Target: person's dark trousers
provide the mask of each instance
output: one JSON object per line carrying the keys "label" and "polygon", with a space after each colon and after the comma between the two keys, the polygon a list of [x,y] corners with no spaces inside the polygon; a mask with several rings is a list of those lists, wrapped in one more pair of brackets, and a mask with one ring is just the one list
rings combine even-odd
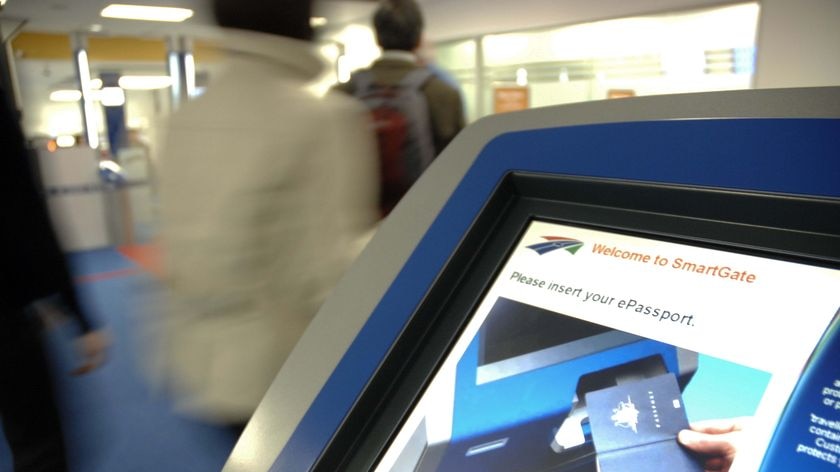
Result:
{"label": "person's dark trousers", "polygon": [[13,456],[14,472],[50,472],[67,470],[63,437],[58,410],[55,403],[48,365],[40,339],[39,330],[34,321],[19,313],[0,312],[0,419]]}

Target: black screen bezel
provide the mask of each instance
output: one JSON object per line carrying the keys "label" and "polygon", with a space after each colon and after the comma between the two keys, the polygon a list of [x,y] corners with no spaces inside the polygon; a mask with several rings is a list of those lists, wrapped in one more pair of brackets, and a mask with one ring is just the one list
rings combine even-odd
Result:
{"label": "black screen bezel", "polygon": [[350,412],[313,467],[315,471],[371,470],[379,460],[485,294],[530,222],[538,220],[825,267],[840,268],[840,199],[829,197],[812,197],[571,176],[511,172],[504,177],[442,270]]}

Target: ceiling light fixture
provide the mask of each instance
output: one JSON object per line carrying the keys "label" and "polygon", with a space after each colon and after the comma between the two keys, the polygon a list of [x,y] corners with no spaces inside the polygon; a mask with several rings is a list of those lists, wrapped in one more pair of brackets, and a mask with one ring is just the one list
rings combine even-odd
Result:
{"label": "ceiling light fixture", "polygon": [[194,13],[192,9],[170,7],[118,4],[111,4],[104,8],[100,13],[101,17],[120,19],[172,22],[182,22],[192,17]]}
{"label": "ceiling light fixture", "polygon": [[56,102],[76,102],[82,99],[82,92],[78,90],[56,90],[51,92],[49,97],[51,101]]}
{"label": "ceiling light fixture", "polygon": [[327,18],[323,17],[311,17],[310,20],[310,26],[314,28],[325,26],[328,22]]}

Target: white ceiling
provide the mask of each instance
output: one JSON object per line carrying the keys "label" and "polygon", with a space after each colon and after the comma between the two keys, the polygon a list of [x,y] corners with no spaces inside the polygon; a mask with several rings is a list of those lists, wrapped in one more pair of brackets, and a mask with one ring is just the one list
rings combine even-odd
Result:
{"label": "white ceiling", "polygon": [[194,9],[196,13],[193,18],[181,25],[136,21],[104,19],[99,16],[99,12],[110,3],[142,3],[131,1],[120,2],[105,0],[8,0],[0,15],[3,19],[3,35],[8,37],[10,27],[21,24],[25,31],[66,33],[68,32],[89,31],[92,25],[96,24],[104,26],[103,34],[149,37],[156,36],[165,36],[174,32],[183,31],[198,25],[209,25],[213,21],[205,6],[205,0],[143,0],[143,4],[176,6]]}
{"label": "white ceiling", "polygon": [[[0,15],[4,38],[20,25],[26,31],[67,33],[71,32],[90,31],[92,25],[101,25],[103,30],[97,34],[120,36],[163,37],[174,34],[181,34],[199,36],[212,36],[215,32],[213,16],[210,10],[210,0],[8,0]],[[194,10],[195,15],[183,23],[174,24],[168,23],[107,19],[99,16],[99,12],[110,3],[125,3],[188,8]],[[328,18],[331,22],[344,23],[367,18],[375,6],[375,0],[325,0],[318,3],[315,13]]]}
{"label": "white ceiling", "polygon": [[[553,26],[634,15],[689,9],[736,2],[716,0],[440,0],[419,0],[426,17],[426,37],[431,41],[470,37],[481,34],[547,26]],[[153,5],[187,7],[196,11],[195,16],[184,23],[174,24],[105,19],[98,16],[104,6],[118,0],[9,0],[0,15],[1,27],[5,38],[20,25],[24,31],[55,32],[89,31],[93,24],[103,25],[102,35],[161,37],[174,34],[182,34],[201,37],[214,35],[213,20],[208,8],[209,0],[119,0],[123,3],[140,3]],[[323,0],[316,3],[316,14],[327,17],[333,27],[354,22],[367,22],[376,4],[376,0]]]}

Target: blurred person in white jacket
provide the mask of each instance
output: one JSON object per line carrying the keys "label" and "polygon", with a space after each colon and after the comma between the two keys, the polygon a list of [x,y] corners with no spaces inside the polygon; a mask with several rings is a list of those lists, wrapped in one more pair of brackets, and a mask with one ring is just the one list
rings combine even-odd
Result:
{"label": "blurred person in white jacket", "polygon": [[324,68],[311,41],[310,0],[213,0],[218,23],[227,30],[219,47],[226,53],[227,69],[209,85],[206,94],[180,108],[171,118],[161,152],[162,249],[169,310],[164,313],[156,355],[180,410],[205,420],[237,426],[244,425],[324,299],[361,248],[361,240],[370,233],[377,218],[378,166],[365,108],[341,94],[316,95],[310,86]]}

